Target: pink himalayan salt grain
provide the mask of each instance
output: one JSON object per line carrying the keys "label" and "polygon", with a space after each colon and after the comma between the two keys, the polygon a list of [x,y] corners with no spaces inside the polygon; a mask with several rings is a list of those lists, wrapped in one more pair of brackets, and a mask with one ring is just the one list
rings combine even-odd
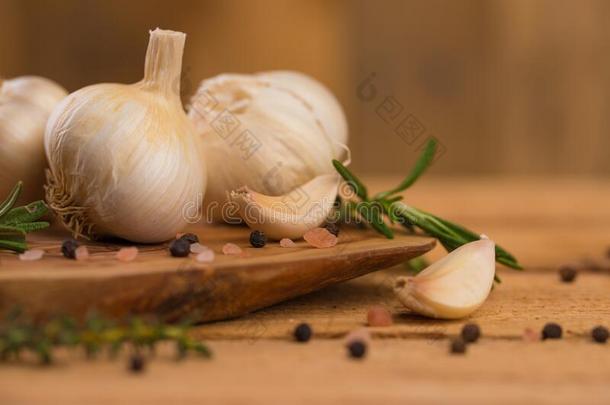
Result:
{"label": "pink himalayan salt grain", "polygon": [[211,250],[206,246],[202,245],[198,243],[194,243],[190,245],[190,252],[196,254],[202,253],[208,250]]}
{"label": "pink himalayan salt grain", "polygon": [[125,262],[129,262],[134,260],[137,256],[139,251],[137,247],[129,247],[127,248],[122,248],[117,252],[116,257],[119,261]]}
{"label": "pink himalayan salt grain", "polygon": [[392,316],[389,310],[385,307],[381,305],[376,305],[371,307],[368,311],[367,316],[367,321],[369,326],[377,327],[381,327],[392,326],[393,322]]}
{"label": "pink himalayan salt grain", "polygon": [[290,239],[286,238],[284,238],[280,240],[280,246],[286,248],[292,248],[297,246],[295,242]]}
{"label": "pink himalayan salt grain", "polygon": [[541,340],[541,337],[540,332],[538,332],[528,327],[523,332],[522,339],[527,342],[536,342]]}
{"label": "pink himalayan salt grain", "polygon": [[303,235],[303,238],[311,245],[317,248],[327,248],[335,246],[337,243],[337,237],[331,233],[325,228],[318,227],[310,230]]}
{"label": "pink himalayan salt grain", "polygon": [[361,341],[365,343],[370,343],[371,338],[370,331],[365,328],[361,328],[350,331],[346,336],[344,340],[346,346],[356,341]]}
{"label": "pink himalayan salt grain", "polygon": [[89,252],[87,247],[85,246],[79,246],[75,251],[75,259],[79,261],[87,260],[89,257]]}
{"label": "pink himalayan salt grain", "polygon": [[213,262],[215,258],[215,256],[214,252],[210,249],[207,249],[197,254],[196,259],[197,262],[205,263],[209,262]]}
{"label": "pink himalayan salt grain", "polygon": [[45,253],[43,250],[39,249],[30,249],[32,250],[27,250],[21,254],[19,255],[19,259],[23,261],[34,261],[39,260],[43,257]]}
{"label": "pink himalayan salt grain", "polygon": [[228,255],[239,255],[242,253],[242,249],[238,246],[232,243],[227,243],[223,246],[222,250],[223,254]]}

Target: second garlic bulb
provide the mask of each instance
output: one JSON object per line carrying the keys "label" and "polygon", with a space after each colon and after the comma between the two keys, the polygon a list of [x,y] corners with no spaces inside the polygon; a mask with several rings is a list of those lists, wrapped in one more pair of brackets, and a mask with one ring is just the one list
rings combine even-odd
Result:
{"label": "second garlic bulb", "polygon": [[207,207],[205,213],[215,219],[220,219],[220,209],[230,191],[246,186],[252,191],[272,196],[283,195],[303,185],[317,176],[334,173],[331,161],[342,156],[348,136],[346,118],[340,105],[331,92],[318,82],[304,74],[288,71],[273,71],[250,75],[225,74],[203,81],[196,95],[192,98],[189,115],[203,141],[204,159],[214,176],[209,179],[205,202]]}

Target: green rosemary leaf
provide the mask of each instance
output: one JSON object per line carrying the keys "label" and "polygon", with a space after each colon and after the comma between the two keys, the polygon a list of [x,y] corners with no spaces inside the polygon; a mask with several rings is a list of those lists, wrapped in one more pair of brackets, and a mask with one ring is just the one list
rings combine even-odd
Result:
{"label": "green rosemary leaf", "polygon": [[417,274],[429,266],[429,264],[427,260],[422,256],[420,256],[405,262],[405,267],[413,273]]}
{"label": "green rosemary leaf", "polygon": [[21,223],[13,225],[16,228],[22,231],[27,233],[44,229],[48,228],[50,224],[49,223],[44,221],[39,221],[41,222],[33,222]]}
{"label": "green rosemary leaf", "polygon": [[16,238],[25,240],[25,232],[13,226],[5,225],[0,225],[0,239],[11,239]]}
{"label": "green rosemary leaf", "polygon": [[14,187],[9,195],[0,205],[0,218],[6,214],[14,205],[21,193],[22,187],[22,183],[20,180]]}
{"label": "green rosemary leaf", "polygon": [[7,212],[4,216],[0,218],[0,224],[13,225],[15,224],[32,222],[36,221],[48,212],[47,205],[42,201],[36,201],[24,206],[14,208]]}
{"label": "green rosemary leaf", "polygon": [[394,237],[393,231],[389,228],[383,220],[381,206],[378,204],[367,202],[362,202],[357,205],[357,212],[377,231],[385,236],[389,239],[393,239]]}
{"label": "green rosemary leaf", "polygon": [[336,170],[344,179],[350,186],[354,191],[358,197],[365,201],[368,199],[368,193],[366,188],[362,182],[346,167],[342,163],[337,160],[333,160],[332,163]]}
{"label": "green rosemary leaf", "polygon": [[426,145],[424,150],[418,159],[418,160],[407,177],[395,188],[386,192],[381,193],[375,198],[384,198],[390,195],[392,195],[405,190],[415,183],[418,178],[423,174],[433,161],[436,150],[437,143],[435,139],[430,139]]}
{"label": "green rosemary leaf", "polygon": [[0,249],[5,249],[21,253],[27,250],[27,245],[24,240],[23,242],[3,239],[0,239]]}
{"label": "green rosemary leaf", "polygon": [[[459,235],[466,241],[463,243],[479,240],[481,237],[474,232],[462,226],[428,213],[424,213],[427,215],[434,218]],[[519,265],[515,257],[500,246],[496,244],[495,248],[496,256],[496,260],[501,263],[518,270],[524,269]],[[504,259],[501,262],[500,259]]]}

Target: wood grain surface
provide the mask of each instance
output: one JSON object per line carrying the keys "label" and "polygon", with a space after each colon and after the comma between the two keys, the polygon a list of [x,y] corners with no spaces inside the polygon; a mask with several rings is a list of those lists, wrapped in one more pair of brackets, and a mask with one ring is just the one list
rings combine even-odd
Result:
{"label": "wood grain surface", "polygon": [[[388,287],[396,275],[404,272],[400,266],[336,285],[231,321],[209,323],[194,329],[193,334],[206,341],[215,354],[212,360],[189,359],[181,363],[174,362],[170,348],[162,348],[141,376],[126,372],[126,359],[87,361],[81,353],[62,353],[58,364],[47,369],[26,361],[0,366],[0,404],[159,404],[176,403],[261,404],[312,403],[321,404],[438,403],[467,404],[510,403],[570,404],[579,403],[603,404],[610,402],[610,344],[594,344],[588,336],[590,329],[600,323],[610,327],[610,270],[581,270],[573,284],[560,283],[556,268],[563,262],[588,257],[601,263],[610,242],[610,181],[599,180],[519,179],[425,179],[406,195],[408,202],[487,233],[515,253],[527,267],[523,273],[499,268],[503,283],[496,286],[488,301],[468,319],[459,321],[435,321],[411,315],[396,302]],[[344,345],[344,333],[365,326],[366,309],[372,304],[385,304],[393,313],[395,325],[385,328],[371,328],[372,339],[367,356],[362,362],[348,359]],[[463,357],[448,354],[449,342],[465,322],[478,322],[484,335]],[[527,342],[522,338],[527,327],[536,333],[549,320],[563,325],[564,340]],[[296,323],[307,321],[314,327],[314,339],[308,344],[295,344],[289,336]],[[396,179],[371,179],[380,189]],[[437,246],[427,257],[440,257],[444,252]]]}

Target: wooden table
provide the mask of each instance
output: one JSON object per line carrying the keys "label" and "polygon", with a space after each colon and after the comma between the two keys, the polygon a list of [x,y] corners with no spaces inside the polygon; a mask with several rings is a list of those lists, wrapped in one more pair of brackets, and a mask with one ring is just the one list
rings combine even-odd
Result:
{"label": "wooden table", "polygon": [[[559,264],[587,257],[603,258],[610,244],[610,180],[549,179],[426,179],[406,194],[408,203],[454,220],[486,234],[514,252],[527,268],[524,273],[501,269],[502,284],[497,286],[484,306],[468,320],[446,322],[425,319],[408,314],[394,298],[390,290],[393,278],[405,271],[399,267],[383,271],[296,299],[236,320],[203,325],[193,331],[215,351],[213,360],[191,359],[178,363],[172,360],[170,347],[163,347],[141,375],[127,373],[125,359],[88,361],[79,353],[61,353],[58,364],[48,369],[25,363],[0,365],[0,404],[175,404],[366,403],[513,403],[517,401],[545,403],[610,403],[610,342],[605,345],[593,344],[588,337],[590,329],[599,323],[610,327],[610,271],[581,271],[573,284],[560,283],[556,271]],[[370,328],[373,338],[366,358],[360,361],[348,359],[342,338],[347,332],[365,326],[367,308],[375,303],[388,306],[394,314],[394,327]],[[448,354],[448,343],[466,321],[478,322],[485,336],[462,357]],[[523,338],[526,327],[538,332],[548,320],[562,324],[565,336],[561,341],[527,342]],[[316,333],[309,344],[296,344],[289,338],[293,327],[304,320],[310,323]],[[381,189],[392,179],[370,179]],[[433,259],[445,253],[439,247],[427,256]]]}

